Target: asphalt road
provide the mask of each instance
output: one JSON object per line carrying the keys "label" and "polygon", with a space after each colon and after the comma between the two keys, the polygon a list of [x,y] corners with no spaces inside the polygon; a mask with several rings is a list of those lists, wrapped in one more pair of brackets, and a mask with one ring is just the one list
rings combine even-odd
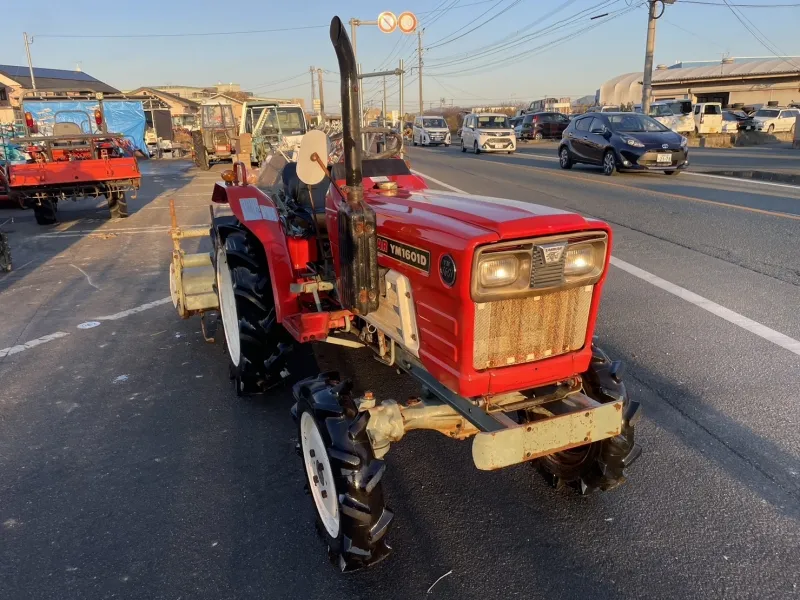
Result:
{"label": "asphalt road", "polygon": [[[370,570],[343,577],[330,566],[314,529],[311,500],[304,494],[288,392],[241,401],[232,390],[221,345],[204,343],[197,320],[180,321],[166,298],[170,253],[168,199],[174,197],[182,224],[206,224],[213,174],[200,173],[181,162],[144,163],[146,182],[129,220],[108,222],[106,211],[85,201],[60,212],[61,225],[37,228],[30,213],[18,212],[9,228],[16,270],[0,278],[0,349],[16,348],[0,364],[0,599],[445,598],[449,599],[698,598],[790,598],[796,596],[800,565],[800,407],[800,357],[790,344],[800,338],[800,246],[800,189],[692,176],[621,175],[609,179],[589,167],[561,173],[556,162],[521,156],[473,156],[451,149],[412,149],[412,167],[435,179],[430,185],[545,204],[606,218],[615,228],[614,257],[599,318],[598,335],[611,356],[626,361],[630,392],[646,409],[636,435],[645,450],[624,487],[585,498],[551,491],[527,465],[485,474],[472,467],[469,445],[422,432],[411,435],[389,452],[385,494],[396,515],[390,559]],[[364,353],[320,347],[303,369],[334,368],[354,377],[357,387],[399,399],[417,393],[413,383],[384,369]]]}
{"label": "asphalt road", "polygon": [[[689,148],[691,171],[752,170],[772,171],[800,175],[800,156],[797,151],[792,149],[789,143],[784,144],[756,146],[733,148]],[[519,142],[518,147],[518,155],[537,157],[542,156],[550,158],[557,158],[558,141],[542,141],[540,142]]]}

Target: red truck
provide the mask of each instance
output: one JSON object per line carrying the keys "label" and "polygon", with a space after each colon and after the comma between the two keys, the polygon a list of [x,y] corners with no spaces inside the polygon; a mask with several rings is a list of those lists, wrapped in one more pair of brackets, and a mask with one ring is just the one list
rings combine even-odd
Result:
{"label": "red truck", "polygon": [[5,186],[0,192],[25,207],[33,208],[37,224],[46,225],[56,222],[57,203],[61,200],[105,196],[113,219],[128,217],[126,192],[140,188],[141,175],[136,158],[121,135],[107,132],[101,103],[92,116],[85,114],[87,120],[93,118],[100,133],[85,133],[77,122],[59,121],[59,112],[55,116],[52,135],[38,135],[38,126],[30,112],[25,113],[26,136],[12,140],[31,157],[25,164],[6,163],[2,168],[4,172],[0,177],[0,187]]}

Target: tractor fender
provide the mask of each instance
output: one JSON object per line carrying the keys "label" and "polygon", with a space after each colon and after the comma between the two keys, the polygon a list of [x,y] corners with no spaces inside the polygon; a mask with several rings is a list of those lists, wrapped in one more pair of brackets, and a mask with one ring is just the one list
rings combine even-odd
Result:
{"label": "tractor fender", "polygon": [[253,185],[226,185],[216,182],[211,200],[216,203],[227,203],[240,223],[257,238],[264,248],[275,304],[276,318],[279,323],[289,316],[299,312],[298,295],[290,291],[290,286],[294,281],[292,262],[284,232],[279,217],[277,206],[268,195]]}

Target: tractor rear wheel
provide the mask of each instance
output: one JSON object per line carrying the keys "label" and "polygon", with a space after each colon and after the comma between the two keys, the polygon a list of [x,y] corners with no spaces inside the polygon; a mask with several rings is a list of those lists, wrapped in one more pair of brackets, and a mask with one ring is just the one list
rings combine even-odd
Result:
{"label": "tractor rear wheel", "polygon": [[128,209],[126,196],[124,191],[116,190],[110,190],[108,197],[108,203],[111,216],[112,219],[123,218],[128,218]]}
{"label": "tractor rear wheel", "polygon": [[298,451],[303,461],[309,492],[316,508],[318,530],[328,546],[329,559],[343,572],[349,572],[373,565],[388,556],[391,550],[385,539],[395,515],[385,506],[381,480],[386,468],[385,462],[375,458],[366,430],[369,413],[359,413],[350,393],[350,382],[339,382],[337,373],[326,373],[303,381],[294,386],[295,403],[292,413],[298,425]]}
{"label": "tractor rear wheel", "polygon": [[621,380],[621,364],[613,362],[600,348],[593,346],[593,354],[589,369],[583,376],[584,390],[589,397],[601,403],[623,399],[623,423],[620,435],[541,458],[535,463],[548,481],[556,488],[571,487],[583,495],[598,491],[607,491],[625,482],[624,471],[640,456],[641,448],[635,444],[634,429],[640,415],[640,404],[629,399],[624,385]]}
{"label": "tractor rear wheel", "polygon": [[289,374],[287,367],[287,358],[294,346],[294,340],[276,320],[275,306],[267,264],[262,245],[238,221],[224,218],[215,220],[212,235],[215,247],[214,262],[216,273],[216,285],[220,306],[220,315],[224,331],[225,347],[230,360],[230,375],[239,396],[262,393],[281,383]]}
{"label": "tractor rear wheel", "polygon": [[57,205],[55,200],[51,198],[40,199],[33,207],[34,214],[37,224],[42,225],[49,225],[57,222],[56,212],[57,210]]}

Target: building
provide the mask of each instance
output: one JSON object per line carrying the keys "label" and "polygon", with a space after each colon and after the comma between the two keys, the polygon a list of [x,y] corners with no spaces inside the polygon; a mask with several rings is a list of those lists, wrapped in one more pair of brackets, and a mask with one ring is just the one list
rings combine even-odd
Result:
{"label": "building", "polygon": [[[785,106],[793,102],[800,102],[800,57],[772,58],[755,57],[751,58],[726,58],[721,61],[701,61],[677,63],[671,66],[658,65],[652,74],[653,100],[663,100],[679,98],[689,98],[695,102],[720,102],[725,106],[736,104],[748,106],[758,106],[772,102]],[[641,103],[642,85],[642,72],[619,75],[600,86],[598,102],[603,105],[621,105]]]}
{"label": "building", "polygon": [[560,98],[546,98],[532,101],[527,108],[527,112],[558,112],[564,114],[570,114],[572,105],[570,97],[562,97]]}
{"label": "building", "polygon": [[207,98],[217,93],[217,90],[213,87],[200,87],[176,85],[167,85],[165,86],[150,86],[151,89],[166,92],[178,97],[199,101],[205,98]]}
{"label": "building", "polygon": [[167,92],[156,88],[144,87],[140,87],[127,93],[134,95],[138,95],[151,96],[157,98],[166,104],[170,110],[173,127],[179,127],[190,128],[196,124],[196,119],[199,112],[200,103],[196,101]]}
{"label": "building", "polygon": [[[117,89],[93,77],[82,71],[76,71],[42,68],[33,68],[36,90],[44,94],[57,91],[62,92],[72,91],[85,93],[90,92],[111,94],[120,93]],[[18,113],[23,93],[34,89],[30,69],[26,66],[0,65],[0,124],[12,124],[21,117]]]}

